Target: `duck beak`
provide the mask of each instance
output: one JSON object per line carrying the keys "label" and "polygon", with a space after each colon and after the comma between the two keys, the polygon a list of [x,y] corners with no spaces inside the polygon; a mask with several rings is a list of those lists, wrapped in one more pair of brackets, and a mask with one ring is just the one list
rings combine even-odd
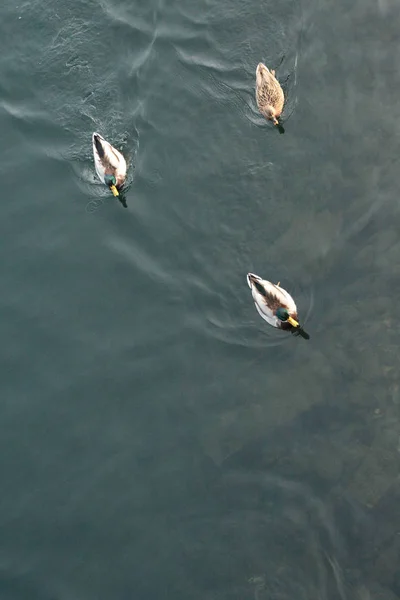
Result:
{"label": "duck beak", "polygon": [[119,192],[116,187],[117,186],[114,185],[110,186],[110,189],[115,197],[119,196]]}
{"label": "duck beak", "polygon": [[300,327],[299,323],[296,320],[289,316],[287,320],[287,322],[289,322],[293,327],[298,328]]}

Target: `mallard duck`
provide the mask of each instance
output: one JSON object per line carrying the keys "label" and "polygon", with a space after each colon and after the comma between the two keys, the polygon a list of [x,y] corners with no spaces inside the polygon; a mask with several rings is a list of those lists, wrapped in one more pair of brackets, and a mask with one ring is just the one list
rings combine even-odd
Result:
{"label": "mallard duck", "polygon": [[125,181],[127,168],[125,159],[121,153],[116,149],[99,134],[94,131],[92,138],[94,161],[97,174],[100,180],[108,186],[115,197],[119,196],[119,191],[122,187]]}
{"label": "mallard duck", "polygon": [[261,317],[269,323],[273,327],[282,329],[301,336],[306,339],[309,339],[309,335],[305,332],[298,322],[297,309],[296,305],[292,297],[287,291],[280,287],[280,282],[277,284],[273,284],[252,273],[247,273],[247,281],[252,293],[252,296],[257,310]]}
{"label": "mallard duck", "polygon": [[256,72],[256,99],[259,110],[269,120],[273,121],[274,125],[278,125],[278,119],[282,112],[285,100],[283,91],[280,84],[275,76],[275,70],[269,70],[264,64],[260,62],[257,67]]}

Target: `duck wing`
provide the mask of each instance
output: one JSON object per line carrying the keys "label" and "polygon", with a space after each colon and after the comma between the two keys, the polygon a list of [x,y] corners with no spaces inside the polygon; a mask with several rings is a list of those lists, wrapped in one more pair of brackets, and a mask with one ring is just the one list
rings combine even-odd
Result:
{"label": "duck wing", "polygon": [[284,289],[277,285],[271,284],[276,289],[281,302],[280,306],[282,306],[286,307],[291,314],[297,314],[297,307],[291,295]]}
{"label": "duck wing", "polygon": [[281,112],[283,108],[284,102],[284,94],[280,84],[276,77],[271,74],[268,69],[268,76],[261,85],[257,87],[257,92],[256,97],[259,108],[264,108],[269,105],[273,107],[278,111]]}

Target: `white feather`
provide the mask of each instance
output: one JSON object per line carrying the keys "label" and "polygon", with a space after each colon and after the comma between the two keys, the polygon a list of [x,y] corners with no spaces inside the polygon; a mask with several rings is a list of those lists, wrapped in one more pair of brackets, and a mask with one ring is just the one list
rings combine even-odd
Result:
{"label": "white feather", "polygon": [[260,316],[271,325],[274,327],[279,327],[278,321],[277,317],[273,315],[272,311],[268,309],[268,308],[265,304],[262,311],[257,301],[256,303],[255,301],[255,306]]}
{"label": "white feather", "polygon": [[296,305],[290,294],[285,290],[279,286],[272,283],[250,272],[247,276],[247,281],[251,291],[256,308],[261,317],[271,325],[278,328],[280,327],[281,321],[274,315],[273,311],[266,303],[264,296],[260,294],[250,278],[251,276],[258,281],[269,294],[273,295],[282,302],[282,306],[286,307],[290,315],[297,314],[297,309]]}
{"label": "white feather", "polygon": [[121,153],[108,142],[98,133],[94,132],[92,135],[92,143],[94,160],[96,172],[100,180],[104,183],[105,174],[108,174],[103,160],[98,153],[95,141],[95,137],[96,135],[99,139],[105,155],[105,159],[112,167],[112,173],[115,177],[119,186],[125,181],[127,168],[125,159]]}

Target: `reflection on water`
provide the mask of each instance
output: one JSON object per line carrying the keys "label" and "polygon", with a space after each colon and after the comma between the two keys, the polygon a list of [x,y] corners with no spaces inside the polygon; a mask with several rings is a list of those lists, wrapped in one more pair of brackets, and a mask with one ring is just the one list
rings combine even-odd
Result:
{"label": "reflection on water", "polygon": [[[400,291],[399,135],[398,2],[390,0],[253,2],[225,0],[165,2],[161,0],[35,1],[16,5],[8,0],[0,8],[5,28],[0,64],[1,171],[4,196],[1,206],[2,280],[0,443],[2,493],[0,499],[0,597],[6,600],[36,598],[219,600],[395,600],[400,598],[399,361],[396,297]],[[249,270],[282,284],[294,297],[311,340],[308,344],[266,326],[256,313],[245,279]],[[129,163],[125,211],[95,178],[90,139],[96,129],[124,153]],[[287,97],[281,134],[259,114],[255,101],[255,67],[260,60],[276,70]]]}

